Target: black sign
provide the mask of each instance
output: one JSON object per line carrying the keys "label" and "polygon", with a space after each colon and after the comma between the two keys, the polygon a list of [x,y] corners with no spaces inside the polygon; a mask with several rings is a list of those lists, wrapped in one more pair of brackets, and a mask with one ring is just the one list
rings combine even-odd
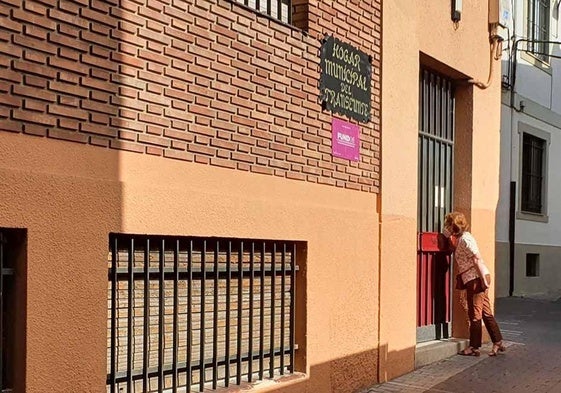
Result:
{"label": "black sign", "polygon": [[325,36],[320,51],[320,63],[321,73],[319,85],[320,99],[327,110],[344,115],[362,122],[369,122],[371,115],[371,66],[368,55],[348,44],[340,41],[332,36]]}

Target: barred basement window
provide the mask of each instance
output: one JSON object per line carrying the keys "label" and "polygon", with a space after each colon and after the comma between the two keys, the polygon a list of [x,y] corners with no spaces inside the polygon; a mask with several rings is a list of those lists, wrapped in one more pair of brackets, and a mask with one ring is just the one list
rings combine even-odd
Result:
{"label": "barred basement window", "polygon": [[295,337],[295,302],[297,266],[296,262],[297,242],[186,237],[141,236],[111,234],[108,264],[108,360],[107,391],[113,393],[199,391],[241,384],[294,372],[296,346]]}
{"label": "barred basement window", "polygon": [[233,0],[238,3],[242,4],[256,11],[260,12],[280,21],[288,24],[292,23],[291,0]]}

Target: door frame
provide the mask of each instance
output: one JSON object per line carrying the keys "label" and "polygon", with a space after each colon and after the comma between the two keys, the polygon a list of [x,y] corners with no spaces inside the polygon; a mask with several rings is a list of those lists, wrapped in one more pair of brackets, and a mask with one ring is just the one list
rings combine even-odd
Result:
{"label": "door frame", "polygon": [[455,90],[451,79],[424,67],[420,69],[419,86],[418,201],[418,209],[417,228],[418,232],[417,263],[417,342],[427,341],[451,337],[452,284],[451,279],[452,261],[450,255],[437,248],[427,247],[427,243],[422,241],[425,235],[437,239],[443,223],[444,215],[452,210],[454,181]]}

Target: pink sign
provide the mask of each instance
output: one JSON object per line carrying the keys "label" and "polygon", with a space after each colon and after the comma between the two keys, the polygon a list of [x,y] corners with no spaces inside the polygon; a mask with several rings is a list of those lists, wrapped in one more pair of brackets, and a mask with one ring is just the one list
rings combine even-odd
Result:
{"label": "pink sign", "polygon": [[360,144],[359,135],[359,126],[357,125],[346,122],[339,119],[333,118],[332,121],[332,156],[348,159],[354,161],[358,161],[359,159]]}

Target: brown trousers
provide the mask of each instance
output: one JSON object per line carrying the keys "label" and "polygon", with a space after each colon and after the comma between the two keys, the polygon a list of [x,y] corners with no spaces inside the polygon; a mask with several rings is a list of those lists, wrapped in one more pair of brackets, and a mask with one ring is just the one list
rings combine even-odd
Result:
{"label": "brown trousers", "polygon": [[502,336],[499,327],[492,313],[487,290],[483,290],[482,285],[479,278],[470,281],[466,283],[467,296],[468,314],[470,322],[470,346],[476,349],[481,346],[482,338],[482,319],[486,327],[493,343],[501,342]]}

